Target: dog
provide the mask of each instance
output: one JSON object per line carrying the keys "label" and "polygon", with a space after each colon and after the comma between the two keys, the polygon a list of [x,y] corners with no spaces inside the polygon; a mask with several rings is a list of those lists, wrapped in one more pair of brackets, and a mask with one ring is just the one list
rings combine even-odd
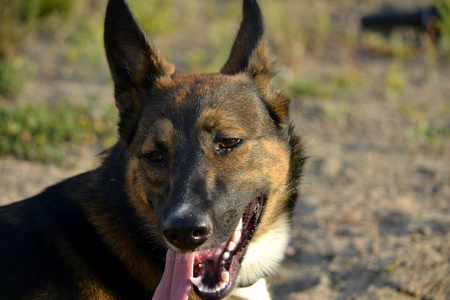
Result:
{"label": "dog", "polygon": [[229,57],[219,73],[189,75],[176,72],[175,67],[165,60],[146,35],[124,0],[110,0],[106,11],[104,41],[107,58],[114,84],[115,102],[120,115],[118,143],[104,153],[103,161],[97,169],[68,179],[47,189],[34,197],[0,208],[0,299],[267,299],[271,299],[265,278],[276,270],[283,258],[288,244],[290,227],[305,158],[301,140],[295,133],[289,117],[289,99],[272,86],[271,80],[275,73],[268,49],[261,10],[255,0],[243,0],[243,18]]}

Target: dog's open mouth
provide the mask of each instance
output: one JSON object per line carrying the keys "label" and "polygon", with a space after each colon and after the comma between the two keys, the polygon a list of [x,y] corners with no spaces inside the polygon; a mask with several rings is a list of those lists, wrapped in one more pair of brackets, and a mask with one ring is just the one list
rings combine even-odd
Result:
{"label": "dog's open mouth", "polygon": [[259,196],[253,199],[249,204],[245,212],[238,225],[229,239],[217,247],[203,251],[184,254],[168,250],[166,264],[164,273],[153,299],[173,299],[187,299],[191,288],[191,282],[197,295],[202,299],[221,299],[229,295],[235,287],[238,273],[240,266],[240,260],[253,236],[263,207],[263,198]]}
{"label": "dog's open mouth", "polygon": [[246,213],[244,214],[232,235],[225,243],[213,249],[204,251],[197,253],[194,263],[193,277],[190,278],[196,292],[202,299],[220,299],[228,295],[233,289],[235,285],[238,271],[240,266],[239,261],[253,236],[261,212],[262,204],[262,197],[256,197],[248,206]]}

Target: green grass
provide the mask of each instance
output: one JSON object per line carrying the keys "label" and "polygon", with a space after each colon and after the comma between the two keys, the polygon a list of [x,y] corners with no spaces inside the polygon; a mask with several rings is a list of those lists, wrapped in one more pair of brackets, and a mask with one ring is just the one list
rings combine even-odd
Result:
{"label": "green grass", "polygon": [[37,106],[32,103],[27,103],[12,107],[0,107],[0,136],[3,140],[0,144],[0,156],[12,155],[18,158],[45,161],[61,161],[67,152],[69,144],[92,144],[99,143],[104,148],[111,146],[117,138],[116,124],[118,119],[115,107],[96,108],[92,105],[76,105],[66,101],[62,101],[54,106],[47,104],[42,104]]}
{"label": "green grass", "polygon": [[395,260],[385,267],[385,271],[392,274],[393,273],[394,273],[397,268],[401,265],[404,259],[401,257],[397,257]]}
{"label": "green grass", "polygon": [[9,60],[0,60],[0,95],[3,95],[7,97],[12,97],[21,91],[24,85],[25,79],[22,68],[23,66],[23,60],[19,57]]}
{"label": "green grass", "polygon": [[[433,104],[430,102],[425,102],[417,104],[406,102],[398,103],[398,111],[401,117],[405,118],[409,124],[405,129],[405,136],[412,140],[421,140],[434,147],[439,146],[445,141],[450,139],[450,127],[447,123],[442,123],[433,122],[433,118],[430,116],[431,114]],[[450,104],[445,103],[438,109],[439,113],[439,119],[444,118],[450,114]]]}
{"label": "green grass", "polygon": [[424,140],[428,144],[434,147],[440,146],[446,140],[450,139],[450,127],[442,127],[433,125],[431,122],[425,119],[421,119],[416,121],[416,123],[406,128],[405,133],[408,138],[416,140]]}
{"label": "green grass", "polygon": [[440,44],[442,51],[446,54],[447,58],[450,58],[450,0],[445,0],[441,1],[437,1],[436,5],[437,5],[439,13],[441,17],[441,19],[439,20],[437,25],[441,35]]}
{"label": "green grass", "polygon": [[266,0],[260,1],[267,25],[267,29],[269,38],[273,43],[274,49],[280,58],[281,62],[292,67],[295,66],[300,67],[310,55],[317,56],[321,54],[327,45],[331,37],[335,32],[331,21],[332,17],[328,6],[317,1],[308,0],[299,2],[295,0],[280,1]]}
{"label": "green grass", "polygon": [[357,92],[365,83],[359,71],[348,68],[325,77],[324,76],[317,78],[306,78],[301,76],[289,75],[288,78],[276,78],[275,83],[287,93],[290,97],[307,96],[316,97],[326,99],[330,99],[338,97],[343,98],[347,98],[352,94]]}
{"label": "green grass", "polygon": [[393,60],[386,70],[385,80],[384,95],[387,99],[393,99],[403,92],[408,83],[407,76],[404,70],[404,64],[400,61],[402,60],[394,59]]}
{"label": "green grass", "polygon": [[150,33],[161,33],[170,34],[174,32],[176,23],[168,20],[173,20],[177,18],[176,5],[176,0],[134,0],[129,2],[129,4],[134,14],[135,14],[144,30]]}

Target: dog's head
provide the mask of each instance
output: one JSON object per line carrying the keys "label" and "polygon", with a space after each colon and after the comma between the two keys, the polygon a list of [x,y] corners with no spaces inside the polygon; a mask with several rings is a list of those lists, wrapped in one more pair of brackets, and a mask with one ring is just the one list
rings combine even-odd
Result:
{"label": "dog's head", "polygon": [[105,23],[105,44],[108,60],[115,86],[116,104],[120,112],[119,132],[121,140],[128,148],[127,192],[138,216],[155,241],[168,249],[165,271],[156,294],[183,299],[191,288],[190,282],[194,283],[195,291],[201,298],[218,299],[229,295],[236,286],[247,286],[271,272],[282,257],[287,241],[288,222],[296,197],[296,191],[302,160],[298,139],[293,134],[288,119],[289,100],[272,87],[270,82],[274,74],[268,54],[261,12],[255,0],[244,0],[242,23],[228,59],[220,73],[188,75],[175,72],[174,66],[166,61],[151,43],[123,0],[109,0]]}

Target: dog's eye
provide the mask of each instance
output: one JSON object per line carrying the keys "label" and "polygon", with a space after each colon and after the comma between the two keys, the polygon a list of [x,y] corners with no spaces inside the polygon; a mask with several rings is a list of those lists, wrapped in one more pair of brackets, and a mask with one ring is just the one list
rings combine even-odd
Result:
{"label": "dog's eye", "polygon": [[147,161],[152,163],[156,163],[164,161],[163,155],[158,151],[153,151],[143,154],[143,156]]}
{"label": "dog's eye", "polygon": [[233,148],[239,144],[242,140],[238,138],[228,138],[221,140],[221,141],[219,145],[220,149],[227,150],[231,150],[229,149]]}

